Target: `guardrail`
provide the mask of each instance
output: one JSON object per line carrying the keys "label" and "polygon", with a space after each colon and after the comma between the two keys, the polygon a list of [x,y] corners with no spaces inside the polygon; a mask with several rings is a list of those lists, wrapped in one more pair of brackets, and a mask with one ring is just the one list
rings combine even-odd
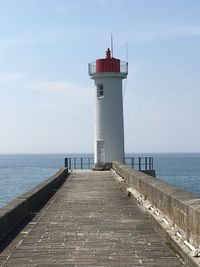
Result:
{"label": "guardrail", "polygon": [[155,169],[153,167],[153,157],[125,157],[124,163],[132,168],[137,169],[135,170],[144,171],[151,170]]}
{"label": "guardrail", "polygon": [[[89,76],[93,75],[97,73],[96,70],[96,61],[94,62],[92,62],[88,64],[88,72]],[[127,76],[128,72],[128,62],[122,61],[120,61],[120,73],[122,74],[126,74]]]}
{"label": "guardrail", "polygon": [[[154,169],[153,166],[153,157],[125,157],[124,160],[123,164],[124,163],[132,168],[133,168],[140,171],[150,171]],[[65,158],[65,168],[66,166],[69,170],[76,169],[92,169],[92,168],[94,165],[94,158],[92,157],[71,157],[69,158]]]}
{"label": "guardrail", "polygon": [[92,157],[73,157],[71,158],[65,158],[65,168],[66,166],[69,170],[76,169],[92,169],[92,168],[94,164],[94,158]]}

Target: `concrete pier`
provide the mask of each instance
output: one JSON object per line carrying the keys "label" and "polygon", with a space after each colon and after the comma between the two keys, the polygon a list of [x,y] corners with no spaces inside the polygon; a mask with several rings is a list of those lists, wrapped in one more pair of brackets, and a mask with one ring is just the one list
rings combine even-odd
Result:
{"label": "concrete pier", "polygon": [[56,193],[51,198],[46,204],[20,232],[12,241],[9,245],[2,250],[0,256],[0,266],[31,266],[95,266],[101,267],[106,266],[143,266],[174,267],[185,266],[176,255],[169,247],[166,242],[154,229],[152,224],[146,219],[145,215],[137,205],[137,201],[128,197],[120,188],[119,184],[115,182],[114,175],[109,171],[99,172],[85,171],[72,173]]}

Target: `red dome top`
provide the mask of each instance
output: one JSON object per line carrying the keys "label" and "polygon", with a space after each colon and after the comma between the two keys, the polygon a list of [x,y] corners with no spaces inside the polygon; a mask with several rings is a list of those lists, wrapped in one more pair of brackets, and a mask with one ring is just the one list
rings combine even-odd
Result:
{"label": "red dome top", "polygon": [[121,60],[117,59],[111,57],[111,52],[109,48],[108,48],[106,52],[106,58],[104,59],[97,59],[96,62],[96,73],[107,72],[120,72],[120,61]]}

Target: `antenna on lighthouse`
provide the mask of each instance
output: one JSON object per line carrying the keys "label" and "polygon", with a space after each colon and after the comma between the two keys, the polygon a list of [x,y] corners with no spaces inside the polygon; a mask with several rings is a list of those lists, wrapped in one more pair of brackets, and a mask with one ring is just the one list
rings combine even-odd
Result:
{"label": "antenna on lighthouse", "polygon": [[113,37],[111,32],[111,56],[113,59]]}
{"label": "antenna on lighthouse", "polygon": [[[127,76],[125,79],[123,90],[123,105],[124,103],[125,96],[127,81]],[[128,43],[126,40],[126,61],[128,64]]]}
{"label": "antenna on lighthouse", "polygon": [[126,40],[126,62],[128,62],[128,42]]}

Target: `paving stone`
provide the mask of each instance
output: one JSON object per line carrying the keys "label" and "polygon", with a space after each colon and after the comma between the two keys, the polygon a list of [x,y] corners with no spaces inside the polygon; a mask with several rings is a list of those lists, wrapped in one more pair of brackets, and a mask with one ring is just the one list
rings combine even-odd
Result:
{"label": "paving stone", "polygon": [[67,266],[72,267],[77,266],[91,266],[95,267],[110,266],[118,266],[149,267],[153,266],[166,267],[177,267],[184,266],[179,259],[168,247],[138,207],[136,201],[129,198],[122,192],[112,176],[111,172],[73,172],[65,183],[48,202],[45,206],[21,232],[20,237],[16,237],[0,255],[0,266],[18,266],[22,267],[49,266]]}

